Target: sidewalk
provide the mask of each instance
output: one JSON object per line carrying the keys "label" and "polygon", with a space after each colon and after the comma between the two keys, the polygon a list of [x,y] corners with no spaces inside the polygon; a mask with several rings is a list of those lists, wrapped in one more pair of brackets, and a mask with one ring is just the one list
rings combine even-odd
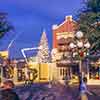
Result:
{"label": "sidewalk", "polygon": [[[20,86],[24,84],[26,82],[22,81],[24,82],[15,82],[15,86]],[[2,83],[0,83],[0,87],[2,87]]]}
{"label": "sidewalk", "polygon": [[[90,79],[87,81],[87,85],[100,85],[100,80]],[[77,80],[73,79],[75,80],[70,80],[69,83],[69,85],[78,85],[79,84],[78,80]],[[59,80],[60,83],[64,85],[65,85],[65,81],[63,80]]]}
{"label": "sidewalk", "polygon": [[[14,82],[15,86],[18,86],[26,84],[25,83],[25,81],[16,81],[18,82]],[[33,83],[48,83],[50,81],[44,80],[37,80],[33,81]],[[2,85],[2,83],[0,83],[0,88]]]}
{"label": "sidewalk", "polygon": [[89,79],[87,83],[89,85],[100,85],[100,80],[90,79]]}

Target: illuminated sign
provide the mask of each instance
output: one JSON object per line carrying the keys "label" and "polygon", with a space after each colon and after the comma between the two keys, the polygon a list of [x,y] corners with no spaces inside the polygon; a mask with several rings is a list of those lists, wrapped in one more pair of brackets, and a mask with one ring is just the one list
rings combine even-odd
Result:
{"label": "illuminated sign", "polygon": [[62,38],[74,37],[74,36],[71,31],[70,33],[68,32],[63,32],[61,33],[56,33],[57,39],[58,40]]}
{"label": "illuminated sign", "polygon": [[8,58],[8,51],[0,51],[0,55],[1,57],[5,57]]}

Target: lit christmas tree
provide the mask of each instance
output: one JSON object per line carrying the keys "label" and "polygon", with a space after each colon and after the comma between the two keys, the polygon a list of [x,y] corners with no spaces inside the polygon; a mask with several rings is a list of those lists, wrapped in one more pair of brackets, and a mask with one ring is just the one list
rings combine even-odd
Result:
{"label": "lit christmas tree", "polygon": [[43,31],[42,36],[40,41],[39,46],[43,48],[39,49],[38,53],[37,54],[37,62],[42,63],[46,63],[50,62],[50,53],[48,45],[48,42],[45,31]]}

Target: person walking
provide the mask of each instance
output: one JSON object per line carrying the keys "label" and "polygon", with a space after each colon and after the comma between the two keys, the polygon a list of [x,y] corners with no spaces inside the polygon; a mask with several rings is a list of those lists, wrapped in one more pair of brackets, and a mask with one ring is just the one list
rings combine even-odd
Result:
{"label": "person walking", "polygon": [[87,94],[92,95],[92,93],[88,91],[87,86],[87,79],[88,78],[84,77],[83,78],[80,83],[81,83],[80,86],[80,99],[83,100],[88,100],[88,98]]}

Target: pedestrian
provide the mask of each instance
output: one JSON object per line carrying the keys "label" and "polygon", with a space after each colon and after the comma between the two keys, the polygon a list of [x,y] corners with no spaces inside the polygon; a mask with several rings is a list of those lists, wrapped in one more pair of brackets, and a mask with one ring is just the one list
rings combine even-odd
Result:
{"label": "pedestrian", "polygon": [[80,87],[80,96],[81,100],[88,100],[88,98],[87,94],[91,95],[93,94],[89,92],[87,88],[87,79],[88,78],[84,77],[81,82]]}
{"label": "pedestrian", "polygon": [[14,84],[12,80],[7,80],[3,82],[3,84],[1,92],[1,96],[0,100],[20,100],[17,94],[16,95],[16,91],[15,93],[13,89],[14,88]]}

